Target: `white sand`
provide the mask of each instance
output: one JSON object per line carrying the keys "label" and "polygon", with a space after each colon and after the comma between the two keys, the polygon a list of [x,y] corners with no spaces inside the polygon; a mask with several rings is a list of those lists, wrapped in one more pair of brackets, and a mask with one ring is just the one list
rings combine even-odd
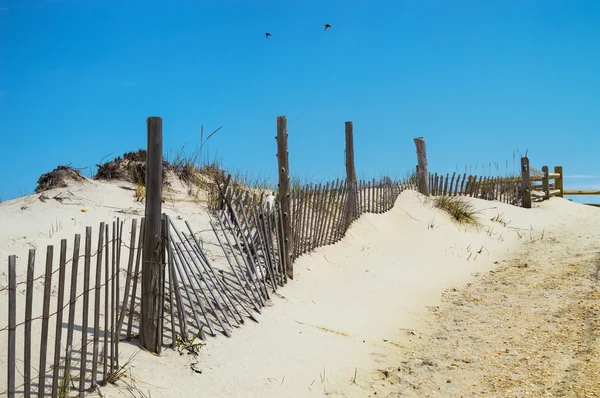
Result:
{"label": "white sand", "polygon": [[[367,214],[352,226],[347,236],[339,244],[319,249],[295,262],[295,276],[258,318],[260,323],[247,322],[229,338],[222,336],[208,339],[197,358],[167,350],[159,357],[139,351],[131,366],[131,379],[122,380],[155,397],[202,396],[217,397],[247,397],[369,396],[378,377],[377,370],[397,365],[402,359],[400,347],[412,330],[416,338],[429,331],[425,320],[431,313],[430,307],[439,305],[443,289],[462,286],[473,279],[475,273],[487,272],[519,251],[522,243],[549,230],[576,230],[580,220],[590,216],[589,208],[560,199],[553,199],[533,209],[523,209],[501,203],[469,199],[480,212],[481,226],[478,230],[455,225],[447,215],[425,203],[423,198],[415,192],[407,191],[401,194],[394,208],[384,215]],[[38,258],[43,258],[45,245],[54,243],[56,255],[60,238],[68,238],[71,246],[73,233],[84,233],[86,225],[93,225],[95,234],[100,221],[110,222],[125,215],[114,212],[119,209],[136,209],[143,215],[143,205],[134,202],[132,192],[118,187],[125,184],[87,182],[76,187],[48,192],[50,197],[57,193],[71,191],[70,198],[61,204],[53,200],[42,203],[34,196],[0,204],[0,285],[6,285],[7,255],[20,255],[18,276],[24,275],[27,249],[33,245],[39,247]],[[178,192],[169,194],[175,199],[165,205],[165,212],[189,221],[196,230],[210,229],[205,207],[187,199],[183,187],[177,187]],[[139,350],[135,345],[121,343],[121,362]],[[123,396],[126,387],[104,387],[101,392],[108,397]],[[2,292],[0,311],[6,314],[7,294]],[[6,374],[6,353],[0,359],[0,373]],[[215,246],[207,244],[209,254],[221,255]],[[203,370],[200,375],[191,370],[191,362],[198,362],[194,368]],[[499,214],[508,224],[490,220]],[[0,343],[5,346],[7,332],[1,332]],[[210,244],[212,231],[202,234]],[[53,225],[60,230],[49,237]],[[43,269],[39,261],[36,275]],[[25,301],[20,290],[18,301]],[[7,324],[3,318],[0,328]],[[42,294],[40,286],[35,294]]]}

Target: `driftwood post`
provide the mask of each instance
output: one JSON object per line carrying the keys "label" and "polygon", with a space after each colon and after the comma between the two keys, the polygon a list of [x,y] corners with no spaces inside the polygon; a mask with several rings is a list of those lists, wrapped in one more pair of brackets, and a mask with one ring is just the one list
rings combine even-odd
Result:
{"label": "driftwood post", "polygon": [[356,202],[356,194],[357,190],[356,188],[357,180],[354,159],[353,130],[353,123],[350,121],[345,123],[345,143],[346,141],[345,158],[346,174],[348,194],[346,204],[346,226],[349,226],[355,216]]}
{"label": "driftwood post", "polygon": [[277,149],[279,184],[279,198],[281,206],[281,212],[283,220],[283,233],[282,252],[286,271],[289,278],[293,280],[293,265],[291,256],[293,246],[291,230],[290,209],[290,184],[289,173],[287,120],[286,116],[279,116],[277,119]]}
{"label": "driftwood post", "polygon": [[422,136],[414,139],[416,147],[418,161],[417,176],[418,189],[421,194],[429,196],[430,192],[429,187],[429,176],[427,160],[426,151],[426,146],[425,141]]}
{"label": "driftwood post", "polygon": [[521,160],[522,184],[522,208],[531,208],[532,204],[531,201],[530,170],[529,165],[529,161],[528,157],[522,157]]}
{"label": "driftwood post", "polygon": [[140,338],[140,344],[147,350],[154,353],[158,351],[158,341],[159,315],[162,304],[161,277],[162,272],[160,251],[161,233],[162,175],[162,117],[148,117],[147,122],[147,133],[146,186],[145,230],[142,263],[142,284]]}

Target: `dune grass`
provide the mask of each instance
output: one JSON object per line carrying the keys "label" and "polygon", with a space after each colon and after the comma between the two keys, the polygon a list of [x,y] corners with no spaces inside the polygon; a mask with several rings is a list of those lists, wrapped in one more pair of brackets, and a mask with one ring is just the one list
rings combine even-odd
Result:
{"label": "dune grass", "polygon": [[433,198],[433,205],[449,214],[457,223],[475,226],[479,226],[479,221],[477,217],[477,212],[473,205],[465,198],[457,196],[440,196]]}

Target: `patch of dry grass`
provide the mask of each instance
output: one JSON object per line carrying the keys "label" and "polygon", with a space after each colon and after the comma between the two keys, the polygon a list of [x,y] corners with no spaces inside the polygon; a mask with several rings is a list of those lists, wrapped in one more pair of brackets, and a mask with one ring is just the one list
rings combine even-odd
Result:
{"label": "patch of dry grass", "polygon": [[453,219],[459,223],[476,226],[480,224],[477,218],[477,212],[472,204],[465,198],[457,196],[440,196],[433,198],[433,202],[434,206],[448,213]]}
{"label": "patch of dry grass", "polygon": [[67,181],[84,181],[85,177],[77,170],[68,165],[66,166],[60,165],[51,172],[43,174],[39,177],[35,191],[35,193],[40,193],[55,188],[64,188],[68,186]]}

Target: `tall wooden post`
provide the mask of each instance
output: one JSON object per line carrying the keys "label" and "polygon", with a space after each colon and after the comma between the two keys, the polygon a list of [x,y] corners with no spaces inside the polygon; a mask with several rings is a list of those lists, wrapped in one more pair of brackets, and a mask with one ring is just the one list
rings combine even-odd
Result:
{"label": "tall wooden post", "polygon": [[554,173],[559,174],[559,177],[555,179],[555,189],[556,189],[560,190],[560,194],[557,196],[562,198],[564,197],[563,174],[562,166],[555,166],[554,169]]}
{"label": "tall wooden post", "polygon": [[348,194],[347,192],[346,211],[346,226],[349,226],[356,216],[357,188],[357,180],[354,159],[353,130],[353,123],[350,121],[345,122],[345,140],[346,146],[345,151],[345,155],[346,177]]}
{"label": "tall wooden post", "polygon": [[521,160],[522,184],[522,208],[532,208],[531,195],[530,172],[529,162],[528,157],[522,157]]}
{"label": "tall wooden post", "polygon": [[418,158],[417,177],[417,185],[420,193],[424,195],[428,196],[430,195],[429,182],[429,176],[427,159],[426,152],[426,146],[425,141],[422,137],[418,137],[413,140],[416,146],[417,158]]}
{"label": "tall wooden post", "polygon": [[277,119],[277,149],[279,184],[279,197],[281,208],[281,212],[283,216],[283,225],[284,243],[282,249],[282,256],[287,274],[290,279],[293,279],[293,272],[292,251],[293,245],[291,227],[290,192],[290,182],[289,173],[287,120],[286,116],[279,116]]}
{"label": "tall wooden post", "polygon": [[162,117],[148,117],[147,122],[147,131],[146,188],[145,228],[143,251],[141,311],[140,336],[140,344],[147,350],[154,353],[158,352],[158,328],[160,327],[159,318],[163,303],[161,285],[162,268],[161,263],[161,216],[162,194]]}

